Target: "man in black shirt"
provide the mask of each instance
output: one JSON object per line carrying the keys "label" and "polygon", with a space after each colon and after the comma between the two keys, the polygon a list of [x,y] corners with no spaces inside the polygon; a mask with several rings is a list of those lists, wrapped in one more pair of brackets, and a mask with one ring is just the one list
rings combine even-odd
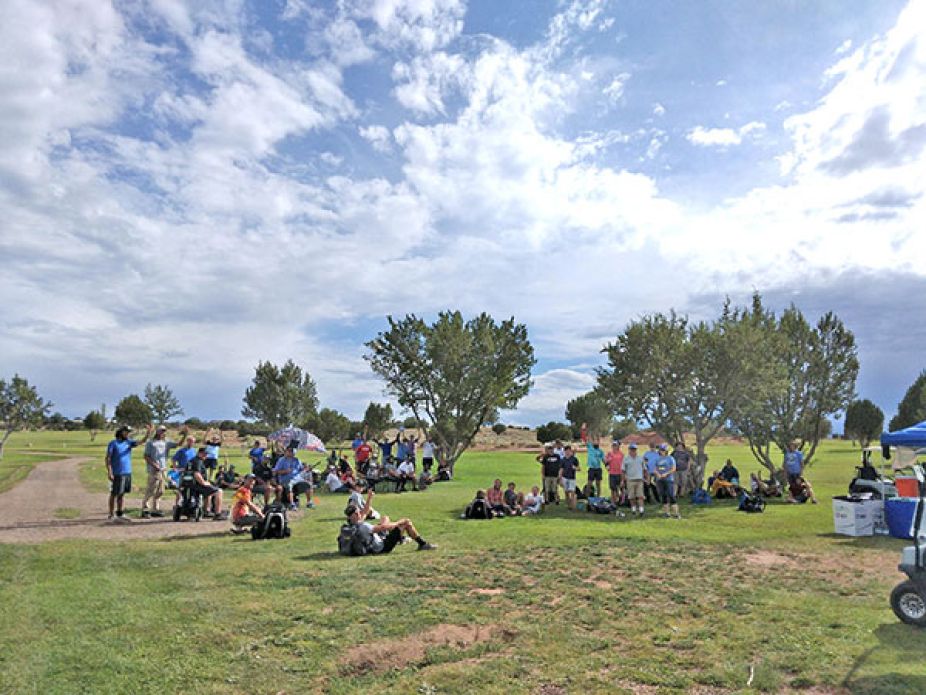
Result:
{"label": "man in black shirt", "polygon": [[205,463],[207,456],[207,451],[205,447],[200,447],[196,455],[187,466],[187,472],[193,475],[192,489],[199,494],[202,501],[204,511],[213,510],[215,521],[222,521],[227,519],[227,514],[222,512],[222,490],[210,484],[207,478],[207,468]]}
{"label": "man in black shirt", "polygon": [[558,496],[558,489],[561,466],[561,458],[553,452],[553,445],[547,444],[544,448],[544,452],[536,457],[541,464],[543,479],[543,487],[546,504],[559,503]]}

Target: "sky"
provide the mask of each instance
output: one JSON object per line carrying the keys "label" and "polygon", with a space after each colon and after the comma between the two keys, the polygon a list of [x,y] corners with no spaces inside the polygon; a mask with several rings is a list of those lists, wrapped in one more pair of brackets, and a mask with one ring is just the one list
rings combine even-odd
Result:
{"label": "sky", "polygon": [[0,377],[24,376],[65,415],[78,416],[152,383],[166,384],[178,395],[188,416],[237,419],[257,362],[295,360],[316,380],[321,404],[359,418],[368,402],[387,399],[363,358],[364,343],[386,327],[386,315],[432,317],[445,308],[515,318],[527,325],[537,359],[531,393],[503,421],[530,425],[562,418],[565,401],[592,388],[603,346],[643,313],[673,309],[697,319],[716,317],[726,296],[743,305],[756,290],[778,311],[794,302],[811,320],[832,309],[855,333],[862,365],[856,391],[891,413],[926,361],[926,2],[885,0],[794,2],[614,0],[336,0],[151,0],[135,2],[6,0],[0,29]]}

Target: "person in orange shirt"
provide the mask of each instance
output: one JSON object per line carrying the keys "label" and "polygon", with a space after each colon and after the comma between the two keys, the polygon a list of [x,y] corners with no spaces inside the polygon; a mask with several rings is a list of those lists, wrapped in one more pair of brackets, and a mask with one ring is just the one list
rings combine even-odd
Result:
{"label": "person in orange shirt", "polygon": [[615,439],[612,443],[611,450],[605,455],[605,461],[609,474],[609,480],[610,496],[612,501],[615,505],[619,504],[620,491],[622,479],[623,460],[624,456],[621,450],[621,442]]}
{"label": "person in orange shirt", "polygon": [[252,526],[264,517],[263,511],[252,502],[252,491],[257,477],[252,474],[247,474],[234,496],[231,517],[233,526],[232,531],[236,533],[244,533],[248,527]]}

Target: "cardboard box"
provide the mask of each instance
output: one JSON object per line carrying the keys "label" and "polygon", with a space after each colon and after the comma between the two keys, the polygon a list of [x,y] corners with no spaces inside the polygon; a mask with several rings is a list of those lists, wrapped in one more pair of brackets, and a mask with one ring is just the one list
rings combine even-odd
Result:
{"label": "cardboard box", "polygon": [[834,498],[832,502],[834,519],[835,533],[850,536],[868,536],[873,535],[875,526],[884,524],[884,504],[882,500],[851,500]]}

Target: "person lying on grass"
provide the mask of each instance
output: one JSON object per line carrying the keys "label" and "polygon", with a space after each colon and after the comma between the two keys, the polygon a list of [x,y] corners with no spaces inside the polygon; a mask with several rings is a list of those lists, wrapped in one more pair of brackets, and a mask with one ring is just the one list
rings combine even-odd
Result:
{"label": "person lying on grass", "polygon": [[252,493],[257,477],[248,473],[234,495],[234,501],[231,516],[233,526],[232,531],[236,533],[244,533],[248,527],[252,526],[264,517],[263,511],[252,502]]}
{"label": "person lying on grass", "polygon": [[[369,488],[364,481],[356,481],[350,485],[348,504],[356,507],[361,510],[364,506],[364,495]],[[368,514],[368,518],[376,520],[380,520],[381,514],[371,507]]]}
{"label": "person lying on grass", "polygon": [[802,504],[810,500],[813,505],[818,503],[811,485],[806,479],[801,476],[795,476],[789,484],[789,495],[788,502],[795,504]]}
{"label": "person lying on grass", "polygon": [[369,532],[370,538],[367,550],[369,554],[388,554],[401,542],[404,534],[416,541],[418,550],[431,550],[436,548],[421,537],[411,520],[405,517],[394,522],[384,515],[375,526],[366,521],[372,511],[372,501],[375,494],[371,489],[367,494],[364,506],[360,509],[354,503],[349,504],[345,510],[345,514],[350,524],[364,527]]}

